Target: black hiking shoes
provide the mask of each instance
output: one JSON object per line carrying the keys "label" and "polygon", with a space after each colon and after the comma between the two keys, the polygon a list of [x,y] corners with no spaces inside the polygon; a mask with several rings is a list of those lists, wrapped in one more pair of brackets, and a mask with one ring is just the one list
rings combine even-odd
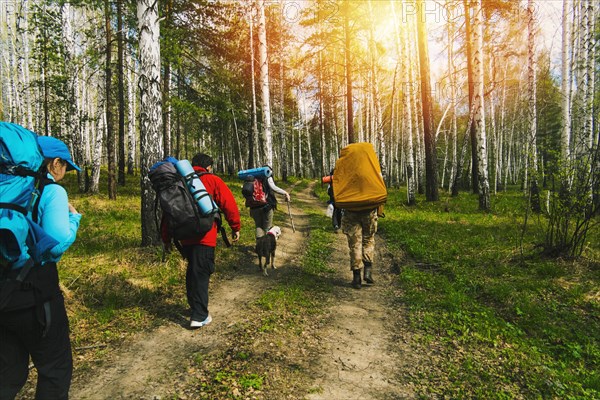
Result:
{"label": "black hiking shoes", "polygon": [[353,276],[352,287],[356,289],[361,289],[362,286],[361,281],[361,271],[359,270],[353,270]]}

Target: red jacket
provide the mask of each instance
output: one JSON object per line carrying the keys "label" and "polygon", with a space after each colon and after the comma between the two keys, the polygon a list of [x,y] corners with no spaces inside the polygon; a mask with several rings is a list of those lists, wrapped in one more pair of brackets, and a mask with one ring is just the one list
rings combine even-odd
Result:
{"label": "red jacket", "polygon": [[[209,194],[210,194],[221,211],[222,217],[226,220],[233,232],[239,231],[241,226],[239,209],[232,193],[228,187],[221,178],[211,173],[207,173],[200,176],[201,181]],[[218,232],[216,222],[212,229],[203,236],[194,239],[182,240],[181,245],[195,245],[199,244],[211,247],[216,247]],[[161,223],[161,236],[164,243],[168,243],[172,240],[166,229],[166,224]],[[198,174],[207,172],[203,167],[193,167]]]}

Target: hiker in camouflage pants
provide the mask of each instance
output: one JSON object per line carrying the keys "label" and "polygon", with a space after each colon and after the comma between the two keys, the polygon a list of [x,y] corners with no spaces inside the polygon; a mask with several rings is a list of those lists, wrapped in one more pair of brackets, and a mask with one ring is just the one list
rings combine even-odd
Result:
{"label": "hiker in camouflage pants", "polygon": [[362,211],[354,211],[344,210],[342,221],[342,231],[347,237],[350,254],[350,263],[354,276],[352,284],[354,288],[361,288],[360,270],[364,267],[364,279],[366,283],[370,284],[374,283],[371,273],[371,269],[375,250],[375,238],[374,236],[377,231],[377,209]]}

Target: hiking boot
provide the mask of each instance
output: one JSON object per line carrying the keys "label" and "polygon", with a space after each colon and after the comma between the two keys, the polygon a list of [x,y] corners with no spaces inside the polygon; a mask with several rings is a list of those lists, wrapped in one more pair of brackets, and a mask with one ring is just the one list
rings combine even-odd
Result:
{"label": "hiking boot", "polygon": [[368,284],[373,284],[374,282],[374,280],[372,278],[372,264],[370,263],[365,262],[364,265],[364,281]]}
{"label": "hiking boot", "polygon": [[205,319],[202,321],[191,320],[190,327],[192,329],[197,329],[207,325],[211,323],[212,322],[212,318],[210,314],[209,314],[206,319]]}
{"label": "hiking boot", "polygon": [[361,289],[362,285],[361,284],[361,271],[359,270],[353,270],[353,276],[352,287],[356,289]]}

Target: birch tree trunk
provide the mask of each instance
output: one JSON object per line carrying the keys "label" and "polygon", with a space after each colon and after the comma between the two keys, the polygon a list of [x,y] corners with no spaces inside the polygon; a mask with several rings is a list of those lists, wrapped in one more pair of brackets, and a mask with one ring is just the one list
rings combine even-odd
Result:
{"label": "birch tree trunk", "polygon": [[[374,26],[372,22],[370,26],[370,33],[372,58],[371,63],[371,70],[373,86],[374,119],[375,131],[377,136],[379,159],[384,179],[389,185],[390,180],[387,163],[387,152],[383,124],[383,112],[381,102],[378,78],[377,67],[378,56],[376,43],[374,37]],[[373,21],[372,0],[369,0],[369,9],[372,21]]]}
{"label": "birch tree trunk", "polygon": [[[287,182],[288,171],[286,127],[285,114],[285,97],[284,95],[285,89],[284,52],[285,48],[282,37],[280,35],[279,50],[279,59],[280,63],[279,70],[280,79],[279,94],[280,107],[279,109],[280,113],[279,122],[279,136],[281,148],[280,163],[283,182]],[[280,23],[283,27],[284,20],[283,19],[283,13],[280,13]],[[283,3],[281,5],[283,9]]]}
{"label": "birch tree trunk", "polygon": [[452,139],[452,158],[449,175],[448,184],[448,191],[451,192],[453,191],[454,178],[456,174],[458,150],[457,148],[458,144],[457,113],[456,70],[454,62],[454,49],[453,42],[454,44],[455,27],[452,21],[447,21],[448,29],[448,55],[449,75],[450,93],[452,104],[451,141]]}
{"label": "birch tree trunk", "polygon": [[322,73],[323,69],[322,60],[322,50],[319,50],[318,59],[318,85],[319,115],[319,128],[320,138],[321,152],[320,175],[324,176],[330,171],[326,171],[326,166],[325,166],[327,157],[326,154],[326,140],[325,135],[324,116],[323,107],[324,109],[323,88],[323,77]]}
{"label": "birch tree trunk", "polygon": [[[473,31],[475,28],[471,26],[471,5],[475,0],[463,0],[464,5],[466,46],[467,68],[469,106],[470,110],[474,107],[473,103],[473,99],[475,91],[475,85],[479,82],[475,82],[473,60],[473,45],[475,42],[473,35]],[[471,139],[471,172],[472,181],[471,179],[472,191],[475,195],[478,193],[478,180],[477,176],[478,172],[477,143],[477,139],[476,124],[471,123],[470,137]]]}
{"label": "birch tree trunk", "polygon": [[[65,3],[62,7],[63,41],[65,48],[65,63],[66,75],[68,79],[67,88],[68,94],[67,121],[68,136],[73,148],[75,162],[81,165],[84,159],[83,146],[81,134],[81,126],[79,104],[78,100],[79,88],[79,79],[76,60],[74,31],[73,33],[71,21],[73,10],[69,3]],[[82,174],[78,173],[80,187],[85,189],[85,185],[81,185],[82,181]]]}
{"label": "birch tree trunk", "polygon": [[118,106],[118,184],[124,187],[125,183],[125,114],[126,112],[124,80],[124,50],[123,27],[123,0],[116,0],[117,12],[117,49],[118,53],[117,68],[118,88],[117,86]]}
{"label": "birch tree trunk", "polygon": [[259,48],[260,70],[261,92],[263,127],[262,131],[263,141],[261,146],[263,162],[273,167],[273,146],[272,142],[273,138],[272,133],[270,96],[269,75],[269,65],[267,43],[265,8],[265,0],[258,0],[259,10]]}
{"label": "birch tree trunk", "polygon": [[534,9],[535,5],[533,0],[528,0],[527,12],[528,16],[528,110],[529,136],[529,151],[528,158],[530,166],[529,167],[531,203],[532,209],[536,212],[540,212],[540,204],[538,182],[537,138],[536,81],[535,43],[535,22]]}
{"label": "birch tree trunk", "polygon": [[[561,133],[561,161],[566,168],[570,163],[571,122],[571,108],[570,69],[569,50],[571,41],[570,37],[569,4],[570,0],[563,0],[562,17],[562,36],[561,59],[561,92],[562,96],[561,103],[562,114]],[[564,182],[566,187],[568,186],[567,182]]]}
{"label": "birch tree trunk", "polygon": [[138,0],[137,7],[137,15],[138,21],[140,70],[139,85],[141,98],[140,111],[140,147],[141,169],[140,175],[141,181],[141,211],[142,245],[147,246],[159,243],[159,237],[154,220],[154,214],[153,210],[155,194],[151,187],[148,175],[149,168],[152,164],[160,159],[163,153],[161,136],[162,128],[162,112],[160,74],[160,55],[158,2],[151,0]]}
{"label": "birch tree trunk", "polygon": [[96,100],[96,128],[93,135],[93,146],[91,175],[90,192],[95,194],[99,192],[100,170],[101,170],[102,152],[104,144],[104,138],[106,134],[106,130],[105,89],[106,79],[104,75],[105,71],[100,69],[96,77],[97,81],[97,90],[95,94]]}
{"label": "birch tree trunk", "polygon": [[105,22],[106,47],[105,74],[106,83],[105,88],[106,104],[105,102],[107,136],[106,141],[107,146],[108,174],[108,198],[115,201],[117,194],[116,189],[116,149],[114,137],[113,112],[112,99],[112,41],[111,12],[111,6],[108,0],[104,0]]}
{"label": "birch tree trunk", "polygon": [[254,22],[252,11],[250,11],[249,23],[250,35],[250,58],[251,74],[252,96],[252,131],[249,140],[249,152],[248,167],[250,168],[258,166],[260,157],[259,152],[259,134],[257,120],[257,108],[256,93],[255,70],[254,38],[253,30]]}
{"label": "birch tree trunk", "polygon": [[16,36],[13,27],[14,29],[14,10],[11,8],[7,8],[6,13],[7,22],[6,25],[6,42],[7,46],[6,53],[6,67],[8,79],[8,121],[20,123],[20,107],[19,94],[17,88],[17,83],[18,77],[15,76],[15,67],[16,63],[15,56],[15,40]]}
{"label": "birch tree trunk", "polygon": [[127,171],[129,175],[133,174],[136,164],[136,149],[137,145],[136,134],[136,107],[137,103],[136,90],[135,91],[136,86],[135,82],[137,82],[136,73],[136,65],[132,61],[128,52],[127,54],[126,61],[128,73],[127,85],[128,101],[128,132],[127,163]]}
{"label": "birch tree trunk", "polygon": [[594,140],[593,128],[594,122],[593,107],[594,109],[594,74],[596,61],[595,56],[595,25],[594,2],[589,0],[581,3],[584,8],[581,12],[586,15],[586,19],[582,23],[586,24],[584,46],[585,55],[584,64],[585,74],[584,78],[585,82],[584,106],[585,108],[583,133],[586,153],[591,153]]}
{"label": "birch tree trunk", "polygon": [[30,86],[29,57],[29,42],[28,9],[28,0],[21,0],[17,7],[16,20],[17,47],[19,50],[17,54],[17,69],[19,74],[18,89],[22,107],[22,125],[29,129],[34,130],[31,104],[32,100]]}
{"label": "birch tree trunk", "polygon": [[347,134],[348,139],[348,143],[354,143],[355,141],[353,125],[354,121],[353,106],[353,99],[352,88],[353,84],[352,75],[352,61],[350,43],[350,30],[349,13],[350,11],[349,0],[344,0],[343,6],[344,8],[344,27],[345,49],[344,53],[345,55],[345,69],[346,91]]}
{"label": "birch tree trunk", "polygon": [[[171,140],[171,118],[172,114],[171,97],[171,80],[172,76],[171,63],[168,56],[164,61],[163,68],[164,73],[163,80],[163,96],[162,100],[163,110],[163,156],[166,157],[172,155]],[[163,19],[166,31],[169,32],[171,27],[172,13],[172,0],[165,0],[164,14]],[[168,46],[169,46],[168,39],[163,42]]]}
{"label": "birch tree trunk", "polygon": [[474,123],[477,135],[477,176],[479,196],[479,209],[487,211],[491,209],[487,162],[487,151],[484,106],[484,75],[483,52],[483,25],[482,21],[483,15],[482,0],[476,0],[473,21],[473,39],[475,47],[473,60],[474,80],[477,89],[473,98],[473,103],[475,111],[474,116]]}
{"label": "birch tree trunk", "polygon": [[426,174],[426,197],[427,201],[435,201],[439,200],[438,188],[436,143],[433,122],[433,108],[431,96],[430,69],[427,38],[427,30],[425,24],[425,0],[419,0],[418,5],[417,24],[420,72],[423,126],[425,150]]}
{"label": "birch tree trunk", "polygon": [[[414,164],[413,133],[411,91],[405,86],[402,91],[403,95],[403,119],[406,124],[405,137],[406,135],[406,143],[405,156],[406,162],[407,202],[410,206],[416,204],[415,191],[415,182],[414,175],[415,171]],[[406,61],[410,62],[408,56],[409,53],[408,32],[399,30],[397,23],[394,24],[396,31],[396,45],[399,59],[401,60],[401,73],[405,76],[410,76],[410,67]],[[390,0],[395,21],[399,20],[394,6],[395,0]]]}

